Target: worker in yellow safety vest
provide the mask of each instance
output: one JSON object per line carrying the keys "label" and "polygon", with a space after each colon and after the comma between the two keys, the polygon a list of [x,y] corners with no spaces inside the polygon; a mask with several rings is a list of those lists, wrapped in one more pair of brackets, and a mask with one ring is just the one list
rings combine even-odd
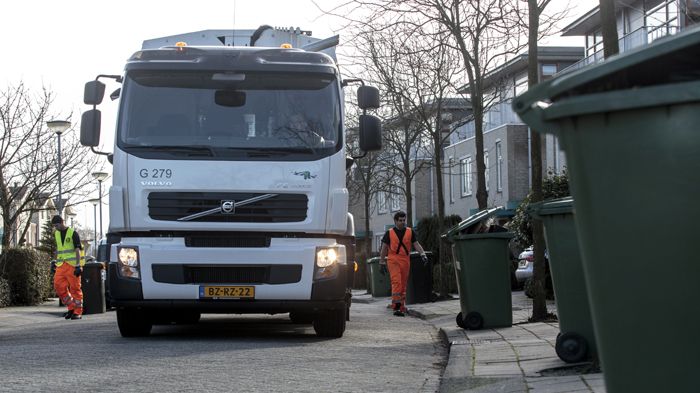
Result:
{"label": "worker in yellow safety vest", "polygon": [[[423,263],[426,264],[428,260],[424,250],[420,244],[416,239],[415,234],[410,227],[406,227],[406,213],[402,211],[398,211],[394,216],[395,227],[387,231],[382,239],[382,245],[380,253],[380,264],[387,264],[390,276],[391,286],[392,307],[396,316],[404,316],[407,311],[405,306],[406,290],[410,268],[410,252],[412,247],[420,253]],[[386,261],[388,255],[388,264]]]}
{"label": "worker in yellow safety vest", "polygon": [[82,247],[78,233],[72,228],[65,226],[63,219],[58,214],[52,218],[51,222],[52,226],[55,230],[55,238],[57,246],[54,281],[54,289],[64,305],[66,305],[68,310],[63,315],[64,319],[78,320],[82,318],[83,308],[83,295],[81,287],[81,282],[82,266],[85,264],[81,254]]}

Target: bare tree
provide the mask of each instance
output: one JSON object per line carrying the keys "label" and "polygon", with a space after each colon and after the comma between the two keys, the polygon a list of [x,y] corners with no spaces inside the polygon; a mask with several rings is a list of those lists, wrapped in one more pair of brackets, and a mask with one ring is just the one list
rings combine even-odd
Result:
{"label": "bare tree", "polygon": [[[383,150],[379,152],[369,152],[363,157],[356,160],[346,175],[350,199],[350,203],[354,205],[359,203],[363,208],[363,226],[366,237],[365,238],[363,255],[368,259],[372,253],[372,240],[369,236],[371,225],[371,215],[377,209],[377,204],[372,202],[376,200],[379,193],[386,193],[389,188],[387,184],[387,178],[391,178],[391,174],[387,172],[386,154]],[[357,138],[357,133],[349,132],[347,139],[347,150],[353,155],[358,155],[360,152],[356,142]]]}
{"label": "bare tree", "polygon": [[[545,243],[542,220],[532,218],[534,258],[533,275],[533,283],[534,287],[532,319],[536,321],[542,320],[547,317],[545,282],[545,266],[544,255]],[[528,0],[528,84],[530,88],[539,82],[538,44],[540,16],[552,0]],[[543,174],[542,151],[542,137],[540,133],[531,130],[531,140],[532,184],[531,203],[541,202],[543,198],[542,179]]]}
{"label": "bare tree", "polygon": [[[2,247],[9,247],[12,233],[17,229],[23,216],[30,215],[40,209],[42,202],[46,197],[57,199],[59,171],[56,136],[46,128],[46,121],[53,118],[51,107],[55,95],[44,87],[37,94],[20,82],[15,86],[9,86],[0,92],[0,212],[3,222]],[[87,199],[84,190],[91,180],[90,171],[101,167],[97,157],[86,153],[85,149],[80,145],[75,131],[71,129],[62,134],[61,158],[63,162],[61,167],[63,200],[69,195],[73,197],[73,204],[82,203]],[[25,236],[30,224],[26,221],[20,231],[19,241]]]}
{"label": "bare tree", "polygon": [[604,52],[604,58],[607,58],[618,53],[619,53],[619,47],[616,16],[615,5],[615,0],[599,0],[601,24]]}
{"label": "bare tree", "polygon": [[[429,165],[430,158],[420,121],[410,109],[407,98],[417,95],[416,76],[424,71],[421,67],[415,68],[410,60],[412,53],[422,52],[399,26],[375,32],[367,31],[359,32],[354,43],[360,55],[356,57],[356,64],[362,68],[364,76],[379,87],[389,113],[384,123],[385,151],[390,152],[395,159],[388,161],[390,172],[397,173],[401,181],[395,181],[391,191],[393,197],[403,196],[406,204],[406,210],[409,224],[414,220],[412,183],[415,177]],[[434,79],[436,75],[422,74],[423,78],[430,80]]]}
{"label": "bare tree", "polygon": [[[345,5],[359,7],[368,17],[353,19],[337,9],[331,11],[345,16],[352,26],[361,32],[351,44],[373,36],[369,50],[358,50],[358,57],[370,57],[371,68],[381,68],[379,79],[388,91],[393,121],[389,121],[388,144],[393,144],[397,152],[402,152],[397,170],[405,176],[415,176],[416,172],[410,164],[411,159],[420,154],[417,146],[424,143],[427,150],[425,156],[432,157],[432,164],[436,173],[438,214],[440,227],[435,235],[438,239],[445,229],[443,225],[445,213],[442,150],[451,133],[447,116],[455,110],[454,102],[461,102],[461,111],[466,112],[466,100],[457,100],[455,87],[460,82],[461,72],[460,61],[449,42],[450,36],[441,32],[439,26],[418,12],[404,9],[404,5],[418,6],[416,1],[403,2],[396,8],[397,3],[389,1],[354,1]],[[446,294],[447,287],[443,272],[447,254],[442,246],[439,268],[441,294]],[[384,61],[379,67],[371,60]],[[415,133],[418,129],[422,130],[422,136]]]}

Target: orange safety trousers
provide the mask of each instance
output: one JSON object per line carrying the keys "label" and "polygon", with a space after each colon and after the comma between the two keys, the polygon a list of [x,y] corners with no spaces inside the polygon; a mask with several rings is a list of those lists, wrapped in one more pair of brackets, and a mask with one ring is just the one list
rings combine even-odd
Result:
{"label": "orange safety trousers", "polygon": [[402,313],[406,311],[405,303],[406,291],[410,268],[410,259],[408,255],[390,255],[387,262],[387,266],[390,274],[392,303],[395,309],[398,308]]}
{"label": "orange safety trousers", "polygon": [[81,277],[77,277],[74,275],[75,267],[64,262],[61,266],[57,267],[54,277],[54,289],[64,305],[76,315],[82,315],[83,311],[83,295],[81,287]]}

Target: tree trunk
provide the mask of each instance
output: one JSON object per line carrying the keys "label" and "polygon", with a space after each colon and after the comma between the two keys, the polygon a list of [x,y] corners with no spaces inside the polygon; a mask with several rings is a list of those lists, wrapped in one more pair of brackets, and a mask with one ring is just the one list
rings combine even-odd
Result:
{"label": "tree trunk", "polygon": [[370,208],[371,198],[370,193],[366,190],[364,199],[365,199],[364,207],[365,213],[364,221],[365,227],[365,263],[370,258],[372,251],[372,246],[373,240],[370,236]]}
{"label": "tree trunk", "polygon": [[483,105],[479,102],[472,103],[474,116],[475,130],[475,145],[476,151],[475,155],[477,178],[477,188],[476,197],[479,211],[484,210],[488,208],[488,194],[486,187],[484,153],[483,120]]}
{"label": "tree trunk", "polygon": [[[445,209],[442,172],[441,139],[441,133],[437,132],[434,141],[434,161],[435,167],[438,210],[438,227],[436,243],[439,248],[438,270],[439,278],[439,292],[441,297],[448,296],[449,289],[447,283],[447,268],[445,264],[447,254],[441,238],[442,235],[445,231],[444,225]],[[441,126],[438,118],[438,127]]]}
{"label": "tree trunk", "polygon": [[404,195],[406,199],[406,203],[407,223],[408,226],[413,226],[413,219],[412,194],[411,175],[410,163],[404,162],[404,172],[405,176],[404,181]]}
{"label": "tree trunk", "polygon": [[599,0],[601,21],[603,43],[604,49],[604,56],[606,59],[613,55],[619,53],[619,46],[616,15],[615,8],[615,0]]}
{"label": "tree trunk", "polygon": [[12,231],[11,227],[6,220],[3,220],[3,225],[2,246],[2,250],[6,250],[10,247],[11,231]]}
{"label": "tree trunk", "polygon": [[[534,256],[533,277],[533,312],[532,319],[536,321],[545,319],[547,315],[545,284],[545,267],[544,254],[545,244],[542,221],[532,218]],[[536,0],[528,0],[529,29],[528,38],[528,83],[530,87],[536,85],[539,79],[539,68],[537,39],[538,35],[540,10]],[[543,200],[542,181],[542,139],[541,134],[531,129],[532,190],[530,203],[535,203]]]}

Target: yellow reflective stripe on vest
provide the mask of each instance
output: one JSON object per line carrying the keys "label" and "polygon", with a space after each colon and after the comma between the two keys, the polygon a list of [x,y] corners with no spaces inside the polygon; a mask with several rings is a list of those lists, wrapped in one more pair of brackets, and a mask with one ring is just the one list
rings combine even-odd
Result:
{"label": "yellow reflective stripe on vest", "polygon": [[[57,246],[57,259],[56,266],[61,266],[65,262],[72,266],[76,266],[75,255],[75,248],[73,244],[73,236],[74,232],[73,228],[68,228],[66,235],[63,241],[61,241],[61,235],[60,231],[55,231],[55,238]],[[81,251],[81,259],[80,264],[83,265],[84,263]]]}

